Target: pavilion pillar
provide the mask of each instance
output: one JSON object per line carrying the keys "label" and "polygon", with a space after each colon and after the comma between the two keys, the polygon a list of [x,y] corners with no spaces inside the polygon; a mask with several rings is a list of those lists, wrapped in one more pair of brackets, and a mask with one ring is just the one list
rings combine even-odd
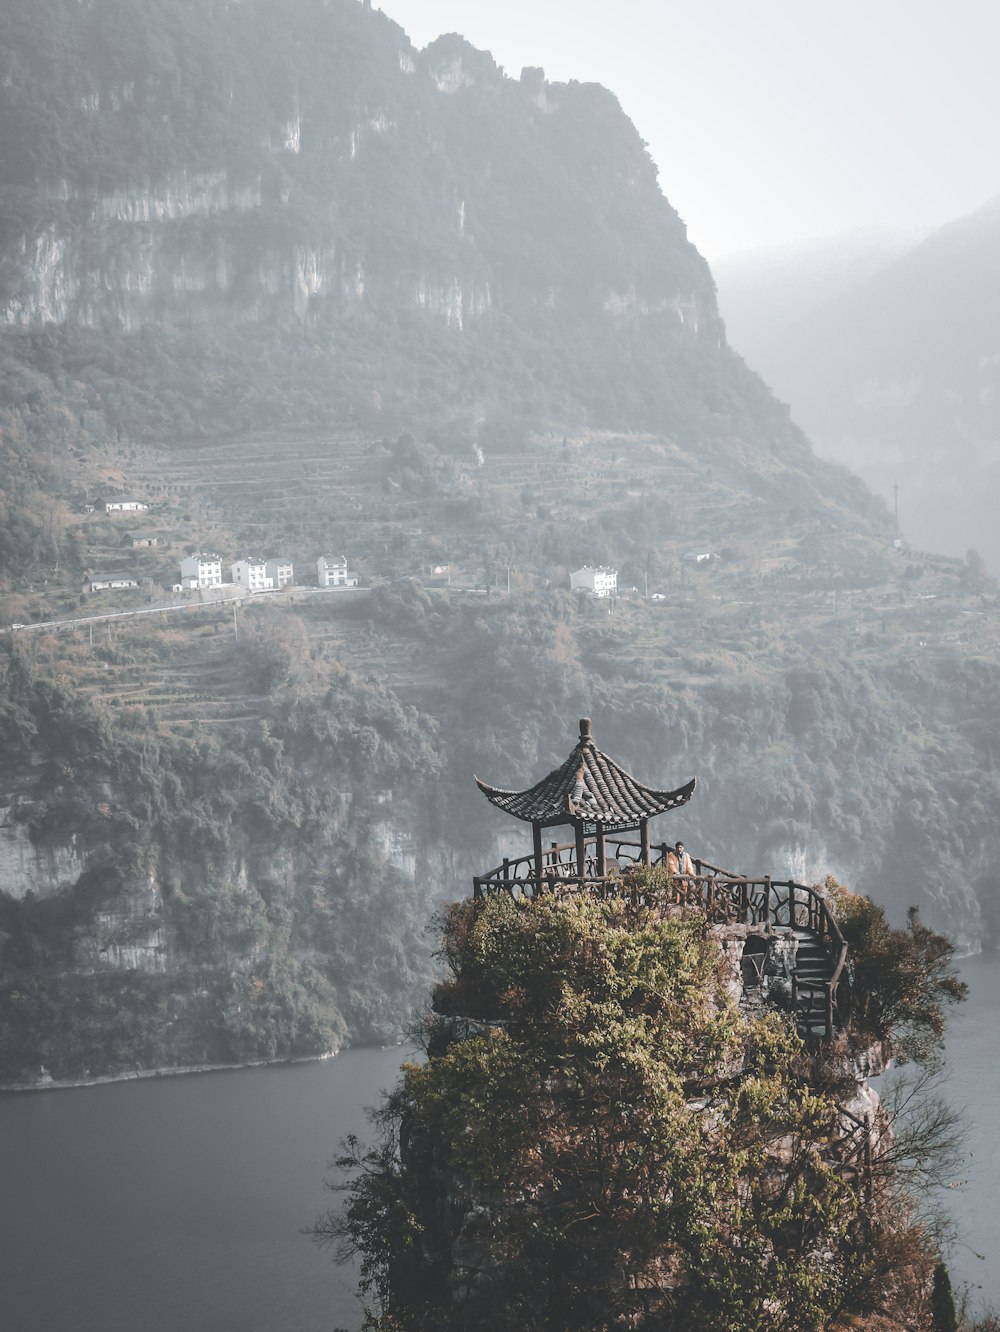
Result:
{"label": "pavilion pillar", "polygon": [[597,871],[598,877],[603,879],[606,875],[607,871],[605,837],[603,825],[598,824],[596,830],[596,849]]}
{"label": "pavilion pillar", "polygon": [[647,866],[650,864],[650,843],[648,819],[642,819],[639,826],[640,836],[640,861],[642,865]]}
{"label": "pavilion pillar", "polygon": [[575,822],[575,833],[577,868],[578,876],[582,882],[585,877],[586,853],[584,826],[583,820],[577,819]]}
{"label": "pavilion pillar", "polygon": [[541,826],[539,822],[533,821],[532,825],[533,835],[533,845],[536,885],[535,891],[537,895],[541,890],[543,874],[543,859]]}

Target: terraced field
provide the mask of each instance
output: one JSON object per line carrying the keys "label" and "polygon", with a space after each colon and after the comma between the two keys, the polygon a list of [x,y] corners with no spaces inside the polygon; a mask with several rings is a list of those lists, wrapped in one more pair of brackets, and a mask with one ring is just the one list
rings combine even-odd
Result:
{"label": "terraced field", "polygon": [[[670,515],[678,543],[710,545],[735,530],[754,537],[761,535],[760,502],[737,490],[669,440],[578,431],[571,438],[557,433],[532,437],[518,451],[482,457],[471,446],[454,455],[410,456],[404,446],[353,433],[327,437],[207,441],[127,448],[103,472],[108,485],[150,497],[154,511],[138,525],[162,528],[175,549],[215,548],[228,560],[245,551],[288,553],[305,569],[325,550],[344,552],[371,577],[422,573],[445,560],[462,568],[467,580],[487,579],[489,548],[518,546],[527,524],[570,522],[579,514],[623,510],[640,502],[660,504]],[[556,579],[564,576],[568,563],[551,569]]]}
{"label": "terraced field", "polygon": [[[966,647],[992,656],[1000,651],[1000,615],[958,584],[954,563],[894,550],[883,537],[841,536],[842,516],[785,508],[750,494],[712,464],[664,437],[553,430],[509,451],[483,456],[472,443],[444,452],[404,439],[389,441],[348,431],[335,435],[123,445],[85,480],[88,494],[127,491],[148,497],[150,513],[113,520],[98,512],[84,517],[77,531],[89,567],[125,566],[144,581],[132,592],[80,598],[79,587],[54,581],[37,593],[25,622],[171,605],[169,585],[182,552],[215,548],[227,562],[247,553],[291,556],[299,585],[313,581],[316,555],[343,552],[370,586],[412,576],[458,609],[503,596],[568,586],[568,570],[583,561],[602,563],[601,550],[631,550],[620,581],[658,595],[594,608],[580,642],[587,668],[604,677],[695,684],[720,671],[755,672],[786,638],[824,643],[832,633],[851,642],[858,654],[881,651],[890,639],[922,652]],[[231,604],[173,613],[18,635],[24,650],[47,660],[123,724],[152,725],[185,735],[254,722],[268,714],[272,692],[288,678],[318,679],[337,661],[361,678],[385,682],[406,702],[431,709],[445,686],[439,644],[383,615],[370,616],[349,601],[305,594],[257,599],[234,614]],[[133,552],[124,535],[135,527],[159,532],[167,545]],[[692,550],[723,555],[703,568],[684,559]]]}

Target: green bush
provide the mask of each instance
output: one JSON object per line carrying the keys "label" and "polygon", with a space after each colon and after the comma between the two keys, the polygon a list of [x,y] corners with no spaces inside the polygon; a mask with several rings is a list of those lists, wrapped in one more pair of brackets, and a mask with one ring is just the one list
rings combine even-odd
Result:
{"label": "green bush", "polygon": [[944,1005],[964,1000],[968,987],[952,971],[954,946],[948,938],[922,924],[917,907],[908,909],[906,929],[891,928],[883,908],[864,895],[852,893],[828,877],[825,887],[849,950],[849,972],[852,984],[852,1025],[861,1033],[869,1033],[886,1044],[888,1052],[899,1063],[914,1062],[933,1065],[940,1059],[945,1023]]}

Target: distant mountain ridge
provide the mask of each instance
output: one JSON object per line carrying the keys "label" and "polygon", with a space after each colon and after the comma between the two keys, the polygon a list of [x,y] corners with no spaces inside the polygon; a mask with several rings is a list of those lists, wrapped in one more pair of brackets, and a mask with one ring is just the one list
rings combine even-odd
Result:
{"label": "distant mountain ridge", "polygon": [[772,343],[789,329],[868,279],[908,252],[924,236],[892,228],[875,228],[809,241],[737,252],[713,261],[712,268],[728,339],[752,367],[759,366]]}
{"label": "distant mountain ridge", "polygon": [[876,492],[888,498],[899,483],[901,528],[913,543],[956,556],[975,548],[994,571],[1000,569],[1000,538],[994,514],[1000,481],[1000,203],[995,198],[976,212],[945,225],[893,262],[781,328],[760,328],[752,341],[752,362],[824,454],[854,468]]}

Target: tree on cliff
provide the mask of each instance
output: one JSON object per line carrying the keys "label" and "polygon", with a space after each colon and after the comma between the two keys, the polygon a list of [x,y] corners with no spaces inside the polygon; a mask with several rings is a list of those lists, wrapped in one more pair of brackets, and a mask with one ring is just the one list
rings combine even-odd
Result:
{"label": "tree on cliff", "polygon": [[351,1171],[345,1210],[320,1222],[319,1235],[362,1257],[362,1291],[378,1301],[365,1326],[380,1329],[548,1329],[659,1328],[688,1332],[806,1332],[874,1307],[903,1307],[914,1329],[913,1301],[926,1305],[932,1257],[927,1237],[902,1206],[880,1207],[850,1167],[835,1082],[817,1070],[783,1016],[746,1017],[725,990],[723,957],[698,911],[680,917],[589,898],[566,908],[546,899],[524,905],[493,899],[453,906],[446,917],[443,949],[452,977],[438,988],[427,1062],[407,1065],[400,1085],[377,1116],[386,1134],[381,1148],[365,1152],[354,1139],[340,1165]]}

